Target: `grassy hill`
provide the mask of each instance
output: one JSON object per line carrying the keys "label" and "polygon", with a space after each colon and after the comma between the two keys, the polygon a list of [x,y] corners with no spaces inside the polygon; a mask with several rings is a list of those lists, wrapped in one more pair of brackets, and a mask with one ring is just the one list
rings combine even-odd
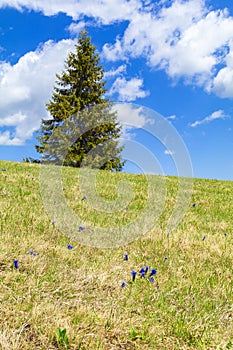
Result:
{"label": "grassy hill", "polygon": [[[177,177],[164,177],[167,191],[166,202],[157,223],[152,231],[127,245],[112,249],[100,249],[83,245],[60,232],[45,212],[40,193],[40,165],[27,164],[0,161],[0,219],[1,231],[0,254],[0,349],[8,350],[61,349],[165,349],[233,349],[232,323],[233,317],[233,286],[232,282],[233,240],[233,182],[195,179],[191,202],[183,220],[173,232],[167,235],[165,228],[175,202],[177,190]],[[67,203],[83,220],[107,228],[122,223],[126,224],[139,215],[147,200],[147,184],[143,175],[116,174],[103,171],[98,174],[97,188],[101,196],[110,202],[117,197],[116,185],[121,180],[129,180],[135,192],[128,207],[115,214],[103,212],[99,214],[88,205],[89,198],[83,200],[77,181],[77,169],[65,168],[63,182]],[[150,267],[145,277],[141,277],[140,269],[146,266]],[[132,270],[138,272],[134,282],[132,279]],[[149,276],[155,268],[153,279]],[[126,253],[129,260],[124,260]]]}

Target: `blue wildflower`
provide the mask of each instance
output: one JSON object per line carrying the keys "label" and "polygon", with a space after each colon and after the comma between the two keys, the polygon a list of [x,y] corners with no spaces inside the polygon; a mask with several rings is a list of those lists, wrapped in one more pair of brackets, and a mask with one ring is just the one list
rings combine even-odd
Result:
{"label": "blue wildflower", "polygon": [[202,240],[203,242],[206,238],[206,236],[203,236]]}
{"label": "blue wildflower", "polygon": [[78,232],[80,232],[84,230],[85,228],[83,226],[79,226]]}
{"label": "blue wildflower", "polygon": [[134,282],[137,274],[137,272],[136,271],[132,271],[132,273],[131,271],[132,279]]}
{"label": "blue wildflower", "polygon": [[88,197],[84,196],[82,198],[83,201],[87,200],[87,198]]}
{"label": "blue wildflower", "polygon": [[164,262],[167,262],[168,260],[169,259],[165,257],[164,260]]}
{"label": "blue wildflower", "polygon": [[13,261],[15,269],[18,269],[19,268],[18,264],[18,260],[16,259]]}
{"label": "blue wildflower", "polygon": [[148,272],[149,268],[149,266],[146,266],[145,269],[145,274]]}
{"label": "blue wildflower", "polygon": [[126,207],[125,210],[128,211],[128,207]]}
{"label": "blue wildflower", "polygon": [[127,283],[123,281],[121,285],[121,288],[125,288],[123,287],[127,286]]}
{"label": "blue wildflower", "polygon": [[32,248],[31,250],[30,248],[29,252],[31,255],[36,256],[37,255]]}
{"label": "blue wildflower", "polygon": [[157,270],[156,269],[152,269],[150,275],[150,277],[155,275],[157,272]]}
{"label": "blue wildflower", "polygon": [[141,278],[145,278],[145,269],[143,268],[140,270]]}
{"label": "blue wildflower", "polygon": [[227,233],[224,233],[225,238],[227,235]]}
{"label": "blue wildflower", "polygon": [[73,246],[69,244],[68,243],[67,247],[69,250],[73,249]]}
{"label": "blue wildflower", "polygon": [[124,261],[128,261],[128,254],[124,254]]}
{"label": "blue wildflower", "polygon": [[194,203],[193,202],[192,207],[196,207],[196,203]]}
{"label": "blue wildflower", "polygon": [[155,281],[154,277],[150,277],[149,279],[151,283],[154,283]]}

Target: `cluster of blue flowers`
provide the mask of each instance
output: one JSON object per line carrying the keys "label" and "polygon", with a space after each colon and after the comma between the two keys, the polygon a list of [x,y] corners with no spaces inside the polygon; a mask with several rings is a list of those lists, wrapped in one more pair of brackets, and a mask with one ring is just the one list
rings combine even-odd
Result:
{"label": "cluster of blue flowers", "polygon": [[[136,278],[137,275],[144,279],[146,278],[152,283],[156,282],[155,281],[155,275],[157,274],[157,270],[153,268],[151,270],[149,266],[145,266],[141,268],[139,272],[132,270],[134,271],[131,271],[132,278],[132,282],[133,282],[137,279]],[[128,261],[128,258],[129,260],[128,254],[124,254],[124,261]],[[124,280],[121,285],[122,289],[123,288],[127,286],[127,284]],[[167,262],[168,260],[168,258],[164,258],[164,262]],[[159,289],[158,283],[157,285],[157,289]]]}
{"label": "cluster of blue flowers", "polygon": [[[19,263],[18,259],[14,259],[13,261],[13,265],[15,269],[19,269]],[[29,251],[30,255],[34,256],[38,256],[37,255],[33,249],[30,249]]]}

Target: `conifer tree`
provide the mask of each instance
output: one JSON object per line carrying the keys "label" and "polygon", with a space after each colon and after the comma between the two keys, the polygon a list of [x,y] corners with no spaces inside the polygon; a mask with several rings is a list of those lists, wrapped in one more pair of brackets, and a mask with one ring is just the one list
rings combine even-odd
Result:
{"label": "conifer tree", "polygon": [[[124,163],[121,159],[121,155],[122,147],[119,147],[119,139],[121,135],[121,127],[117,120],[116,112],[112,112],[112,103],[104,95],[107,91],[105,87],[106,81],[103,80],[104,74],[104,70],[99,63],[100,59],[99,55],[96,51],[96,47],[91,43],[91,39],[88,35],[87,31],[82,31],[75,46],[75,52],[71,52],[68,56],[65,62],[65,69],[60,75],[56,74],[57,80],[50,100],[46,105],[52,119],[42,119],[40,133],[37,138],[40,144],[35,146],[37,151],[42,154],[43,159],[46,159],[46,153],[48,159],[56,164],[60,164],[60,158],[64,157],[62,150],[61,144],[68,140],[72,141],[65,153],[65,157],[62,162],[65,165],[79,167],[85,164],[94,168],[98,168],[118,171],[122,169]],[[65,132],[63,131],[59,135],[59,128],[66,123]],[[56,133],[58,136],[55,142],[52,136]],[[77,138],[72,134],[77,133]],[[49,153],[45,150],[49,148]]]}

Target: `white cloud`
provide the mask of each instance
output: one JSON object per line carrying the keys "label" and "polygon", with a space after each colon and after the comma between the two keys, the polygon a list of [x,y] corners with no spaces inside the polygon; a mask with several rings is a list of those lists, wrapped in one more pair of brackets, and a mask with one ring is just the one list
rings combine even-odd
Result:
{"label": "white cloud", "polygon": [[177,118],[176,115],[170,115],[172,116],[168,116],[167,119],[170,120],[175,120]]}
{"label": "white cloud", "polygon": [[103,51],[106,58],[113,61],[126,59],[144,56],[147,61],[147,64],[158,69],[164,69],[171,78],[184,78],[186,83],[202,86],[207,90],[215,93],[221,97],[233,97],[233,89],[232,56],[228,52],[232,42],[233,24],[233,17],[230,16],[227,10],[221,10],[209,11],[204,0],[189,0],[185,1],[175,0],[155,11],[148,12],[145,10],[137,13],[131,20],[122,38],[117,38],[115,44],[105,44]]}
{"label": "white cloud", "polygon": [[119,95],[119,100],[124,102],[125,101],[133,101],[137,99],[138,98],[142,98],[148,95],[148,91],[142,90],[143,86],[143,80],[138,78],[131,78],[130,80],[126,80],[125,78],[118,77],[113,84],[109,92],[110,96],[116,93]]}
{"label": "white cloud", "polygon": [[128,103],[117,103],[113,105],[112,110],[117,112],[117,118],[120,123],[122,126],[122,133],[121,138],[123,143],[121,144],[123,145],[125,140],[132,140],[137,135],[133,133],[132,134],[132,129],[143,128],[146,124],[148,121],[148,117],[146,117],[144,108],[142,106],[138,106]]}
{"label": "white cloud", "polygon": [[45,108],[45,104],[50,97],[56,78],[55,74],[62,71],[64,67],[64,61],[68,53],[74,46],[73,40],[63,40],[57,43],[49,41],[35,51],[28,53],[21,57],[19,61],[14,66],[7,63],[0,63],[0,127],[16,127],[12,133],[5,132],[1,134],[0,141],[1,144],[23,144],[26,140],[31,138],[34,131],[38,129],[40,125],[41,118],[47,118],[47,112]]}
{"label": "white cloud", "polygon": [[0,133],[0,145],[14,146],[18,146],[23,145],[23,141],[19,138],[15,137],[10,134],[10,131],[6,131],[2,133]]}
{"label": "white cloud", "polygon": [[0,120],[0,127],[3,126],[14,126],[19,124],[25,120],[26,119],[26,115],[24,115],[20,112],[17,113],[13,115],[10,115],[6,116],[1,119]]}
{"label": "white cloud", "polygon": [[233,38],[229,46],[229,52],[226,56],[225,60],[226,64],[226,66],[220,69],[212,81],[207,88],[209,92],[213,92],[219,96],[223,98],[233,98]]}
{"label": "white cloud", "polygon": [[[210,10],[207,6],[208,2],[204,0],[162,0],[158,2],[135,0],[87,0],[70,0],[62,1],[52,0],[48,1],[40,0],[0,0],[0,9],[7,6],[16,8],[21,11],[25,8],[36,11],[42,11],[45,15],[50,16],[63,12],[75,19],[78,23],[72,23],[68,29],[75,34],[86,25],[83,20],[84,15],[92,20],[92,25],[109,24],[119,21],[128,21],[128,25],[122,36],[117,37],[115,43],[106,43],[103,48],[103,53],[106,59],[113,61],[124,60],[144,56],[148,65],[154,68],[165,70],[171,78],[184,78],[186,83],[199,85],[208,91],[214,93],[223,98],[233,98],[232,47],[233,19],[226,10]],[[16,98],[18,92],[15,90]]]}
{"label": "white cloud", "polygon": [[85,21],[81,21],[77,23],[74,23],[74,22],[69,25],[67,29],[71,34],[78,34],[81,30],[85,29],[88,24],[89,23],[83,22]]}
{"label": "white cloud", "polygon": [[127,20],[131,18],[133,13],[138,10],[141,6],[141,2],[138,0],[127,0],[129,1],[121,0],[88,0],[90,1],[82,0],[68,0],[64,1],[58,0],[52,0],[48,1],[42,0],[0,0],[0,8],[8,7],[12,7],[17,9],[21,11],[25,8],[35,11],[40,11],[44,14],[48,16],[56,15],[60,12],[66,13],[69,16],[76,20],[82,18],[83,15],[96,18],[100,23],[107,24],[122,20]]}
{"label": "white cloud", "polygon": [[103,54],[106,59],[110,61],[127,60],[127,55],[126,51],[127,51],[123,46],[123,44],[119,38],[116,38],[115,44],[114,45],[106,43],[103,47]]}
{"label": "white cloud", "polygon": [[166,150],[165,149],[164,154],[168,155],[172,155],[171,156],[175,154],[176,153],[172,150]]}
{"label": "white cloud", "polygon": [[124,64],[122,65],[121,65],[117,68],[116,69],[112,69],[109,71],[105,72],[105,73],[104,77],[107,78],[116,77],[114,76],[120,75],[120,74],[125,72],[126,70],[126,65]]}
{"label": "white cloud", "polygon": [[113,105],[113,111],[117,111],[117,114],[118,120],[128,128],[134,127],[135,128],[141,128],[146,124],[147,120],[145,115],[144,114],[144,108],[139,106],[140,107],[137,107],[129,103],[118,103]]}
{"label": "white cloud", "polygon": [[205,118],[201,120],[198,120],[191,124],[191,127],[195,127],[202,124],[205,124],[217,119],[225,119],[226,117],[226,116],[223,110],[218,110],[214,112],[209,116],[208,116]]}

